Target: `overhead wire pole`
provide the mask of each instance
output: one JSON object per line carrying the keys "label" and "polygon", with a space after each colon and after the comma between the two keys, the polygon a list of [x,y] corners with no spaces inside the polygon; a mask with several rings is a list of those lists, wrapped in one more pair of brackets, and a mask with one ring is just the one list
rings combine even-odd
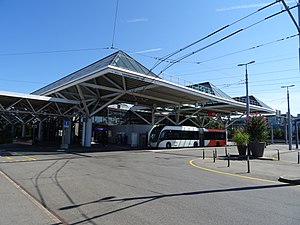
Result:
{"label": "overhead wire pole", "polygon": [[[288,5],[286,4],[284,0],[278,0],[276,1],[281,1],[285,9],[288,13],[296,27],[298,31],[299,34],[300,32],[300,28],[296,20],[290,11],[290,9]],[[299,8],[300,0],[299,0],[297,5],[298,9],[298,14],[299,12]],[[298,15],[298,22],[299,20],[299,13]]]}
{"label": "overhead wire pole", "polygon": [[[299,38],[298,51],[299,63],[298,61],[299,72],[300,74],[300,26],[299,28],[300,22],[300,11],[299,7],[300,3],[300,0],[298,0],[297,6],[298,8],[298,23],[290,11],[290,9],[284,0],[278,0],[276,1],[281,1],[284,7],[288,13],[294,24],[295,25],[298,32]],[[288,86],[287,89],[288,113],[289,138],[289,150],[293,149],[292,148],[292,140],[291,136],[292,136],[291,122],[291,118],[289,102],[289,97]],[[296,128],[297,130],[297,125]]]}
{"label": "overhead wire pole", "polygon": [[288,130],[289,146],[289,150],[292,150],[292,126],[291,119],[290,106],[289,93],[289,89],[290,87],[294,87],[296,85],[288,85],[286,86],[281,86],[281,88],[286,88],[287,90],[287,96],[288,112]]}
{"label": "overhead wire pole", "polygon": [[246,121],[248,121],[250,117],[250,103],[248,89],[248,70],[247,68],[249,64],[252,64],[256,62],[254,61],[249,61],[251,62],[240,64],[237,65],[240,66],[245,66],[245,76],[246,92]]}
{"label": "overhead wire pole", "polygon": [[[297,119],[295,123],[296,135],[296,149],[298,149],[299,139],[298,130],[297,121],[298,123]],[[300,34],[299,30],[298,28],[299,41],[298,47],[299,53],[299,75],[300,73]],[[299,4],[300,6],[300,0],[298,2],[298,27],[299,29],[300,23],[300,9]]]}
{"label": "overhead wire pole", "polygon": [[[246,121],[248,122],[250,118],[249,115],[250,117],[250,103],[248,89],[248,72],[247,68],[249,64],[252,64],[256,62],[254,61],[249,61],[251,62],[240,64],[237,65],[240,66],[245,66],[245,73],[246,95]],[[250,173],[250,150],[248,145],[247,150],[247,163],[248,173]]]}
{"label": "overhead wire pole", "polygon": [[[298,10],[298,24],[296,20],[290,11],[290,8],[289,7],[284,0],[278,0],[276,1],[281,1],[285,9],[288,13],[293,22],[297,29],[299,36],[300,34],[300,26],[299,28],[300,22],[300,10],[299,6],[300,4],[300,0],[299,0],[297,4]],[[299,59],[299,72],[300,70],[300,36],[299,39],[299,45],[298,49]]]}

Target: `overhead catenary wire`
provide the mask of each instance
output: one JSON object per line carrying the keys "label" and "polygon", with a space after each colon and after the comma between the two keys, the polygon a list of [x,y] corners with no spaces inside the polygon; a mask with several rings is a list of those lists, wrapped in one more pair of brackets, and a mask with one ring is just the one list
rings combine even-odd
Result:
{"label": "overhead catenary wire", "polygon": [[299,36],[299,34],[295,34],[284,38],[278,39],[274,41],[272,41],[265,43],[257,45],[252,47],[237,51],[220,56],[213,58],[201,61],[193,62],[186,62],[189,63],[194,63],[198,64],[211,61],[233,55],[247,51],[254,50],[258,48],[259,48],[272,44],[287,40],[294,38],[298,36]]}
{"label": "overhead catenary wire", "polygon": [[[261,93],[265,93],[265,92],[269,93],[274,91],[275,94],[277,94],[281,87],[282,83],[278,84],[275,84],[266,89],[264,85],[264,87],[259,86],[257,87],[254,86],[254,87],[250,89],[250,94],[254,93],[256,95]],[[231,88],[231,89],[226,91],[226,95],[227,94],[231,96],[236,93],[240,93],[240,90],[244,91],[244,89],[238,89],[238,87],[234,87],[236,88]],[[300,81],[296,81],[298,82],[294,82],[292,83],[298,86],[299,83],[300,85]],[[292,92],[298,92],[299,94],[299,90],[296,89]]]}
{"label": "overhead catenary wire", "polygon": [[[266,80],[252,81],[251,83],[251,87],[260,86],[265,86],[265,83],[263,85],[262,82],[270,82],[272,83],[268,83],[269,86],[275,85],[279,85],[283,83],[281,82],[272,82],[274,81],[283,81],[292,80],[294,82],[300,82],[300,77],[285,77],[287,78],[277,79],[270,79]],[[242,82],[238,82],[229,84],[225,84],[215,85],[216,87],[225,88],[231,87],[235,85],[241,85],[245,84],[245,83],[244,79]],[[237,88],[239,87],[234,87]]]}
{"label": "overhead catenary wire", "polygon": [[[79,51],[87,51],[92,50],[107,49],[111,49],[109,48],[93,48],[91,49],[78,49],[66,50],[50,51],[46,52],[48,51],[40,52],[24,53],[20,53],[23,54],[38,54],[49,53],[64,52]],[[11,55],[15,54],[16,53],[12,53]],[[1,53],[0,55],[1,57]],[[9,55],[8,53],[7,55]]]}
{"label": "overhead catenary wire", "polygon": [[[185,55],[178,58],[168,64],[159,74],[163,73],[163,72],[171,67],[177,63],[199,52],[204,50],[221,42],[239,33],[248,29],[265,21],[286,11],[287,10],[280,10],[282,11],[273,14],[263,19],[251,24],[248,26],[244,28],[242,28],[220,39],[214,42],[203,47]],[[294,6],[289,8],[292,9],[296,7],[298,7],[298,5]]]}
{"label": "overhead catenary wire", "polygon": [[[256,96],[260,94],[272,93],[273,94],[278,94],[279,89],[280,91],[280,87],[282,84],[282,82],[278,82],[276,83],[268,84],[268,88],[267,89],[265,84],[263,84],[251,85],[251,93],[255,93]],[[227,90],[226,93],[231,96],[236,95],[238,95],[240,92],[240,87],[234,86],[236,87],[231,87],[230,90]],[[293,84],[299,85],[300,84],[300,80],[297,81],[293,80]],[[299,93],[299,90],[295,89],[297,90],[293,90],[293,92],[298,93]]]}
{"label": "overhead catenary wire", "polygon": [[274,2],[269,4],[263,7],[262,7],[254,12],[251,13],[235,21],[230,24],[228,24],[213,32],[205,36],[206,37],[201,38],[194,42],[169,54],[159,59],[153,66],[150,70],[151,71],[152,71],[159,65],[163,62],[167,61],[169,59],[173,56],[203,41],[226,29],[234,25],[235,24],[240,22],[267,8],[279,2],[276,1]]}
{"label": "overhead catenary wire", "polygon": [[[14,53],[10,53],[0,54],[0,56],[7,55],[21,55],[40,54],[59,53],[67,52],[82,51],[87,51],[103,49],[106,50],[111,48],[107,47],[104,47],[106,48],[95,48],[79,49],[59,50],[50,51],[32,52]],[[289,57],[287,58],[282,58],[275,60],[271,60],[258,62],[258,64],[263,64],[281,61],[286,60],[294,59],[299,57]],[[291,71],[295,71],[298,69],[288,69],[290,70],[285,70],[273,71],[256,74],[252,74],[250,75],[255,76],[261,74],[271,73],[286,72]],[[191,73],[187,73],[178,75],[178,77],[183,76],[196,74],[201,73],[201,74],[210,72],[213,70],[208,70],[204,71],[200,71]],[[31,81],[17,80],[13,80],[3,79],[0,78],[2,81],[6,81],[23,82],[34,83]],[[236,66],[232,67],[229,67],[217,69],[215,68],[213,71],[225,70],[235,68]],[[237,76],[231,76],[227,78],[241,77],[240,76],[240,75],[235,75]],[[224,79],[223,77],[221,78],[217,78],[213,79],[213,78],[210,80],[215,80]]]}
{"label": "overhead catenary wire", "polygon": [[[236,64],[232,65],[234,66],[228,65],[228,67],[224,67],[220,68],[216,67],[212,69],[205,65],[206,68],[208,68],[210,69],[198,71],[189,73],[181,73],[177,75],[179,77],[192,75],[199,74],[209,73],[214,72],[218,72],[226,70],[230,70],[236,68]],[[298,56],[294,56],[296,57],[279,58],[281,59],[272,60],[262,61],[256,63],[256,65],[260,65],[267,64],[271,63],[280,62],[286,61],[294,59],[298,59]],[[285,70],[288,71],[292,71],[290,70]],[[291,70],[295,70],[297,69],[293,69]],[[235,76],[231,76],[229,77],[233,77]],[[222,79],[224,78],[219,78]]]}
{"label": "overhead catenary wire", "polygon": [[[298,71],[298,67],[297,69],[290,69],[274,71],[271,71],[259,73],[252,73],[251,75],[252,77],[264,75],[268,74],[281,73],[289,72],[294,71]],[[227,78],[233,79],[231,78],[241,78],[241,75],[234,75]],[[216,78],[214,79],[209,79],[212,80],[222,80],[225,78]],[[281,79],[283,80],[288,79],[292,79],[290,78],[286,77]],[[221,83],[220,85],[215,85],[218,86],[222,86],[222,85]],[[292,77],[295,78],[299,78],[298,76],[296,77]],[[271,79],[274,80],[278,80],[278,79]],[[251,83],[252,83],[256,81],[252,81]],[[224,85],[228,85],[227,84],[223,84]],[[280,80],[281,80],[280,78],[279,81]]]}
{"label": "overhead catenary wire", "polygon": [[[265,43],[256,45],[252,47],[230,53],[220,56],[215,57],[210,59],[199,61],[193,61],[195,62],[189,61],[180,61],[184,63],[196,64],[200,64],[208,68],[208,70],[204,71],[200,71],[189,73],[181,73],[177,75],[178,77],[190,75],[208,73],[213,71],[221,73],[225,75],[229,78],[235,77],[234,76],[230,76],[222,71],[221,70],[233,69],[237,66],[235,64],[233,67],[219,68],[212,68],[204,64],[203,63],[215,60],[221,58],[229,56],[243,52],[257,49],[258,48],[264,47],[269,45],[283,41],[289,40],[298,36],[300,34],[295,34],[289,36],[272,41]],[[297,57],[293,57],[283,58],[271,61],[270,60],[263,62],[263,61],[257,64],[263,64],[275,62],[281,62],[281,61],[293,59],[298,58],[298,55]],[[157,61],[158,57],[155,57],[144,54],[138,54],[145,57],[156,59]],[[175,60],[169,59],[168,62],[174,61]],[[287,71],[293,71],[291,70],[284,70]],[[222,78],[218,78],[220,79],[224,79],[223,76]],[[239,77],[240,76],[235,76],[237,77]],[[267,58],[270,59],[270,57]],[[295,70],[297,69],[292,69]]]}
{"label": "overhead catenary wire", "polygon": [[[298,67],[297,69],[281,70],[264,72],[260,73],[257,73],[251,74],[251,77],[259,76],[268,74],[281,73],[289,72],[294,71],[298,71]],[[283,81],[291,79],[295,80],[296,79],[300,79],[298,76],[294,76],[296,77],[287,77],[276,79],[272,78],[271,80],[267,80],[251,81],[251,84],[256,83],[258,83],[270,81],[277,81],[281,80]],[[222,88],[222,87],[225,88],[230,87],[236,85],[240,85],[245,84],[245,81],[243,80],[236,82],[235,80],[233,83],[219,84],[214,86],[216,86]],[[233,79],[236,78],[241,78],[241,75],[234,75],[227,78]],[[225,78],[217,78],[213,79],[210,79],[210,81],[217,80],[222,80]]]}
{"label": "overhead catenary wire", "polygon": [[[243,79],[238,80],[240,81],[235,81],[231,83],[220,84],[214,85],[217,87],[222,89],[229,88],[229,86],[231,91],[232,89],[233,88],[239,88],[240,86],[245,84],[245,80]],[[268,82],[272,81],[283,81],[292,80],[294,83],[299,77],[297,76],[295,77],[287,77],[279,79],[272,79],[266,80],[252,81],[251,84],[252,87],[255,86],[256,83]],[[240,74],[235,76],[230,77],[232,78],[241,78]],[[260,75],[260,74],[251,74],[251,76],[255,76]],[[218,79],[210,79],[210,81],[215,80],[220,80],[220,78]],[[267,72],[263,74],[265,74],[270,73],[272,72]],[[271,85],[273,85],[273,83],[268,83]],[[299,69],[295,69],[295,71],[297,70]],[[262,74],[264,73],[260,73]],[[264,83],[263,85],[265,85]]]}
{"label": "overhead catenary wire", "polygon": [[[262,89],[264,90],[257,89],[255,90],[255,94],[256,96],[260,94],[278,94],[279,89],[280,91],[280,86],[275,87],[277,88],[269,89]],[[238,95],[240,94],[240,91],[236,91],[234,92],[228,91],[227,93],[229,96]],[[293,92],[298,93],[300,92],[296,90],[296,91]],[[254,95],[250,93],[249,95]],[[299,83],[294,83],[297,84]]]}
{"label": "overhead catenary wire", "polygon": [[9,82],[15,82],[24,83],[37,84],[41,84],[45,85],[48,84],[44,82],[30,81],[26,80],[22,80],[8,79],[0,78],[0,81]]}
{"label": "overhead catenary wire", "polygon": [[0,56],[10,56],[27,55],[44,54],[61,53],[75,52],[90,51],[107,50],[111,49],[108,47],[96,47],[94,48],[87,48],[73,49],[57,50],[39,51],[24,52],[6,53],[0,53]]}
{"label": "overhead catenary wire", "polygon": [[[4,53],[0,53],[0,56],[8,56],[27,55],[41,54],[62,53],[74,52],[89,51],[106,50],[113,49],[111,48],[113,47],[95,47],[93,48],[89,48],[69,49],[55,50],[41,51],[21,52]],[[229,56],[247,51],[253,50],[262,47],[279,42],[294,38],[298,36],[299,36],[299,34],[295,34],[280,39],[261,44],[248,48],[240,50],[223,55],[208,59],[200,61],[187,61],[181,60],[180,63],[200,64]],[[142,53],[137,53],[133,51],[126,51],[128,52],[135,53],[142,56],[154,59],[160,61],[164,60],[163,59],[159,57],[150,56]],[[176,60],[172,59],[168,59],[163,61],[167,62],[173,62]],[[114,47],[113,48],[114,49],[118,49]]]}

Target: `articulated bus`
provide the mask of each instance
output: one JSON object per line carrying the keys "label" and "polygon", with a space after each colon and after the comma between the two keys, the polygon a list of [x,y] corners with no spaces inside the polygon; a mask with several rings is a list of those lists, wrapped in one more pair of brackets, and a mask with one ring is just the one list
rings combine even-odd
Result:
{"label": "articulated bus", "polygon": [[167,148],[190,147],[221,146],[226,145],[226,130],[211,129],[203,128],[199,128],[191,126],[169,126],[157,125],[152,128],[149,133],[149,143],[150,147],[159,148]]}

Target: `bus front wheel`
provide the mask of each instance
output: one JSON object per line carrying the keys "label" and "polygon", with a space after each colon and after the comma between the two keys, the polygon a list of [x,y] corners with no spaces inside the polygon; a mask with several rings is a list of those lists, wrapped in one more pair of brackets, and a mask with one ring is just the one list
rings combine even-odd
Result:
{"label": "bus front wheel", "polygon": [[171,143],[169,141],[166,145],[166,148],[169,149],[171,148]]}
{"label": "bus front wheel", "polygon": [[194,142],[194,147],[198,147],[198,143],[196,142]]}

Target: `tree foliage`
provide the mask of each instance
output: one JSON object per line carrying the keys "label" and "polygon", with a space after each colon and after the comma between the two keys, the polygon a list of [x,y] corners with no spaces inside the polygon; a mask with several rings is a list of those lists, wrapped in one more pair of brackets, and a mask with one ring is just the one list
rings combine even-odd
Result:
{"label": "tree foliage", "polygon": [[255,142],[266,142],[268,138],[268,123],[264,116],[258,115],[256,116],[250,117],[246,125],[246,130],[247,132],[250,136],[250,141]]}
{"label": "tree foliage", "polygon": [[236,130],[233,136],[233,141],[238,145],[244,145],[244,146],[248,145],[250,136],[247,132],[240,128]]}

